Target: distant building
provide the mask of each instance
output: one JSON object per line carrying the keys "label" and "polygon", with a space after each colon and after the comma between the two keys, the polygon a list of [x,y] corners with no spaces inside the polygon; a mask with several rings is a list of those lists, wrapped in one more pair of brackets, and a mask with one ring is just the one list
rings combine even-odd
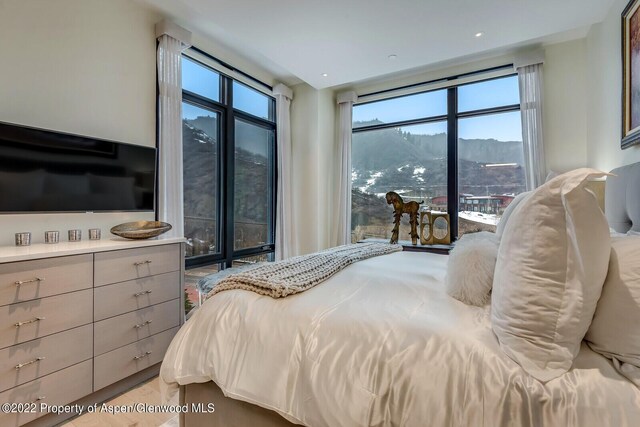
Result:
{"label": "distant building", "polygon": [[514,198],[516,196],[510,195],[497,195],[483,196],[461,195],[459,202],[459,211],[479,212],[483,213],[501,215]]}
{"label": "distant building", "polygon": [[[459,211],[477,212],[489,214],[501,215],[514,198],[514,195],[501,195],[479,196],[475,196],[471,194],[463,194],[465,193],[459,195]],[[448,200],[447,196],[439,196],[431,199],[428,205],[430,209],[446,211],[448,204]]]}

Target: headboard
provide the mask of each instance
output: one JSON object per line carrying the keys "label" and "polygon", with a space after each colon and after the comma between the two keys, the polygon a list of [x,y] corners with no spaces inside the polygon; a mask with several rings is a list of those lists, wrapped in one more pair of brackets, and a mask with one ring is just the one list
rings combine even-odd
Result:
{"label": "headboard", "polygon": [[630,165],[617,168],[610,172],[616,176],[609,176],[606,181],[605,188],[605,212],[610,227],[621,233],[625,233],[631,230],[640,232],[640,163],[635,163]]}

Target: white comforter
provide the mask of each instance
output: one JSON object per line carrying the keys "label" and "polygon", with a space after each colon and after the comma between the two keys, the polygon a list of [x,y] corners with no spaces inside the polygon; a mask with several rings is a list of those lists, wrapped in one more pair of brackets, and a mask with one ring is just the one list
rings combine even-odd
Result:
{"label": "white comforter", "polygon": [[501,351],[490,327],[488,308],[469,307],[447,296],[443,284],[447,257],[433,254],[401,252],[370,259],[354,264],[320,285],[303,293],[279,300],[239,290],[221,292],[206,302],[176,335],[164,359],[161,374],[166,398],[175,392],[179,384],[215,381],[227,396],[274,410],[292,422],[314,427],[393,426],[634,426],[640,424],[640,391],[614,370],[610,362],[584,345],[571,371],[543,385],[531,377]]}

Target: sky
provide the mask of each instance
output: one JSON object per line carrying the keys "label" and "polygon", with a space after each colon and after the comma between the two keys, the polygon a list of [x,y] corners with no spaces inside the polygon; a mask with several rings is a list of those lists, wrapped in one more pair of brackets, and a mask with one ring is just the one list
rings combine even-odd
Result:
{"label": "sky", "polygon": [[[446,115],[447,103],[447,91],[445,89],[436,91],[412,95],[354,106],[353,115],[353,121],[368,121],[376,119],[386,123],[442,115]],[[458,106],[459,112],[464,112],[506,105],[519,104],[519,93],[517,75],[509,77],[461,86],[458,91]],[[459,137],[466,139],[488,139],[492,138],[502,141],[522,141],[520,112],[512,112],[459,120]],[[446,121],[432,126],[421,125],[402,129],[417,134],[446,132]]]}
{"label": "sky", "polygon": [[[216,101],[220,101],[220,75],[214,71],[202,66],[191,60],[183,57],[182,62],[182,84],[184,89]],[[242,84],[234,81],[233,84],[233,107],[262,118],[268,119],[269,106],[270,98],[261,93]],[[185,115],[185,118],[190,119],[196,118]]]}
{"label": "sky", "polygon": [[[353,112],[353,122],[378,119],[386,123],[447,114],[447,89],[434,91],[422,93],[355,106]],[[517,75],[508,77],[460,86],[458,92],[459,111],[463,112],[505,105],[519,104],[519,92]],[[465,139],[496,139],[502,141],[522,141],[520,112],[511,112],[459,120],[459,137]],[[183,57],[183,88],[216,101],[220,99],[220,78],[218,73]],[[268,107],[270,99],[264,95],[240,83],[233,81],[234,107],[259,117],[268,118]],[[420,134],[446,133],[446,121],[435,124],[406,127],[402,130]],[[202,115],[206,111],[188,105],[183,111],[183,116],[189,120]]]}

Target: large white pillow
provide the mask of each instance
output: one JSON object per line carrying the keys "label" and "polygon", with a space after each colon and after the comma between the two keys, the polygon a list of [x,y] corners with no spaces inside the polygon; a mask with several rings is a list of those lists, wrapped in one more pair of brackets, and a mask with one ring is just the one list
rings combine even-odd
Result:
{"label": "large white pillow", "polygon": [[566,372],[570,367],[591,322],[607,271],[610,251],[610,241],[608,225],[594,194],[583,187],[587,178],[603,176],[603,173],[590,169],[579,169],[554,178],[537,189],[515,208],[504,230],[497,258],[492,297],[492,327],[505,353],[519,364],[531,375],[541,381],[548,381]]}
{"label": "large white pillow", "polygon": [[640,387],[640,236],[614,237],[611,243],[611,254],[608,272],[592,323],[585,338],[592,349],[613,360],[616,368],[624,375]]}
{"label": "large white pillow", "polygon": [[507,207],[502,215],[496,228],[496,235],[500,238],[502,235],[510,217],[513,212],[521,202],[530,196],[531,191],[527,191],[519,194],[515,197]]}

